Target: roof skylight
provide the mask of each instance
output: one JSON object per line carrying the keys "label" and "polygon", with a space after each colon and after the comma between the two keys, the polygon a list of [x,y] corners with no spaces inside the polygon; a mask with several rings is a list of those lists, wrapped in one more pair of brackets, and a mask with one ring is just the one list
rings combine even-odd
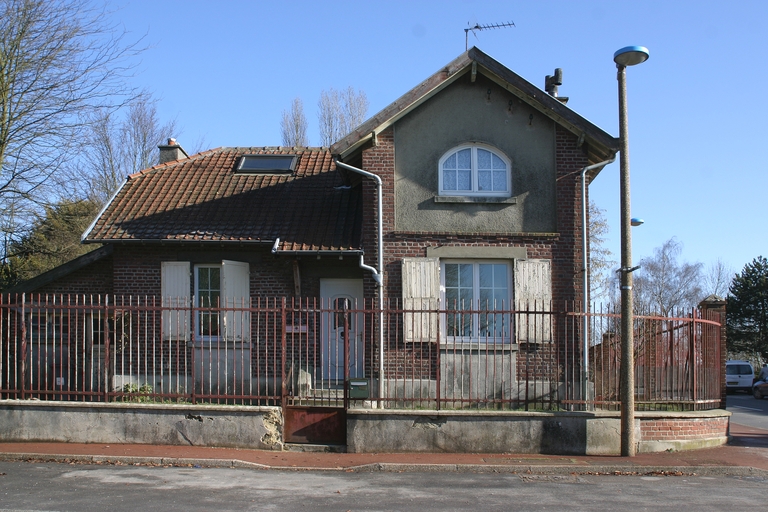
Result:
{"label": "roof skylight", "polygon": [[275,174],[290,173],[294,171],[297,159],[297,155],[274,155],[252,154],[248,154],[241,157],[235,169],[237,173],[248,174]]}

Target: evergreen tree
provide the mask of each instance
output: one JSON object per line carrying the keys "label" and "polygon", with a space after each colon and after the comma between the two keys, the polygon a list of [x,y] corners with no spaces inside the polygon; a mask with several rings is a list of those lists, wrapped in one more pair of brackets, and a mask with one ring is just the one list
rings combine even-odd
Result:
{"label": "evergreen tree", "polygon": [[82,245],[79,238],[87,228],[99,210],[99,204],[89,200],[74,201],[64,200],[53,206],[45,208],[45,215],[40,217],[34,224],[30,232],[19,240],[11,243],[6,260],[0,267],[0,287],[4,289],[36,276],[96,248],[92,245]]}
{"label": "evergreen tree", "polygon": [[727,338],[729,351],[738,352],[748,352],[760,354],[764,359],[768,359],[768,261],[763,256],[759,256],[745,266],[741,273],[735,276],[730,286],[727,307]]}

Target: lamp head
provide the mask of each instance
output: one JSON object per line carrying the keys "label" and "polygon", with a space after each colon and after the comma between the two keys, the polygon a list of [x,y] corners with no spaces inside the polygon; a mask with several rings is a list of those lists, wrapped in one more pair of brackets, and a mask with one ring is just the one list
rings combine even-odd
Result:
{"label": "lamp head", "polygon": [[626,66],[633,66],[645,62],[649,57],[649,52],[647,48],[640,46],[627,46],[615,52],[613,60],[617,65]]}

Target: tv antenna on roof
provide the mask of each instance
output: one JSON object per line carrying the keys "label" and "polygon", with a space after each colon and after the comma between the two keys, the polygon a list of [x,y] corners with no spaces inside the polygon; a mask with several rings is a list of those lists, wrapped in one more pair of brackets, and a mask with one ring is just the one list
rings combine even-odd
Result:
{"label": "tv antenna on roof", "polygon": [[502,22],[504,23],[486,24],[475,24],[475,26],[469,27],[464,29],[465,33],[465,52],[468,48],[468,34],[471,30],[475,36],[475,31],[499,28],[515,27],[514,22]]}

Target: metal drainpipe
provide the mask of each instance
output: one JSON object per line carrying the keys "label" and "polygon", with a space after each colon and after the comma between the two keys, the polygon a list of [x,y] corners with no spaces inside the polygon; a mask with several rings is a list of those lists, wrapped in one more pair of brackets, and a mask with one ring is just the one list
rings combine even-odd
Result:
{"label": "metal drainpipe", "polygon": [[377,192],[377,214],[378,218],[377,235],[377,269],[365,264],[361,253],[359,264],[361,268],[372,272],[373,277],[377,284],[379,293],[379,375],[378,384],[379,408],[384,408],[383,396],[384,388],[383,382],[384,372],[384,332],[383,328],[384,316],[383,312],[384,308],[383,271],[383,224],[382,213],[383,209],[382,190],[382,179],[377,175],[341,162],[335,158],[334,161],[337,166],[350,171],[374,180],[376,184]]}
{"label": "metal drainpipe", "polygon": [[581,181],[582,213],[582,252],[583,294],[583,307],[584,311],[583,320],[583,360],[582,383],[582,396],[585,401],[585,410],[588,410],[589,392],[588,394],[589,372],[589,313],[590,309],[589,298],[590,277],[587,263],[588,259],[587,220],[587,214],[588,208],[586,192],[586,173],[594,169],[603,167],[615,161],[616,157],[615,154],[611,159],[585,167],[581,171],[580,175]]}

